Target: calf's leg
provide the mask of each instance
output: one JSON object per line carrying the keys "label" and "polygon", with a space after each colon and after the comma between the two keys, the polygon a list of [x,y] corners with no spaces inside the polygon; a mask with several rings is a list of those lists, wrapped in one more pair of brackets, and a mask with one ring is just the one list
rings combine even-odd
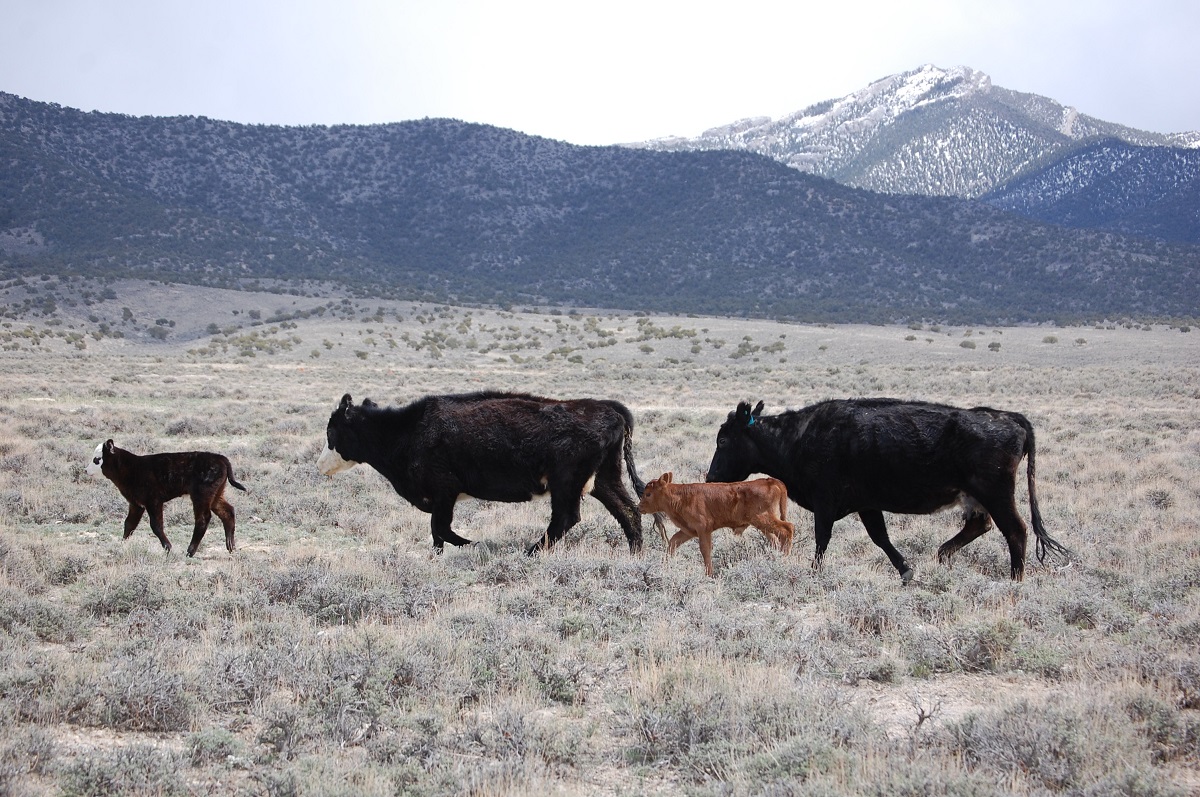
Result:
{"label": "calf's leg", "polygon": [[208,506],[194,499],[194,513],[195,521],[193,534],[187,550],[187,556],[192,557],[197,551],[211,519],[212,513]]}
{"label": "calf's leg", "polygon": [[754,525],[770,539],[774,547],[786,555],[790,552],[794,528],[790,522],[779,520],[770,515],[762,515],[755,519]]}
{"label": "calf's leg", "polygon": [[128,539],[131,535],[138,525],[146,509],[141,505],[130,502],[127,516],[124,523],[124,528],[123,539]]}
{"label": "calf's leg", "polygon": [[233,506],[227,501],[222,498],[212,505],[212,511],[221,520],[225,533],[227,551],[232,553],[235,549],[235,515]]}
{"label": "calf's leg", "polygon": [[676,550],[679,546],[696,537],[694,533],[682,528],[681,528],[668,540],[667,551],[669,555],[673,555]]}
{"label": "calf's leg", "polygon": [[171,544],[165,534],[163,517],[164,507],[164,503],[155,503],[148,506],[147,509],[152,530],[162,546],[168,554],[171,550]]}
{"label": "calf's leg", "polygon": [[712,562],[712,530],[705,530],[697,533],[706,576],[714,577],[714,572]]}

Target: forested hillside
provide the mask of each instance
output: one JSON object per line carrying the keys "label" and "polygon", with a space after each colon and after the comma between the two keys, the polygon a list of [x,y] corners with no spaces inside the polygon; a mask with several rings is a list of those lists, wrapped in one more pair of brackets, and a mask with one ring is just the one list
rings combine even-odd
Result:
{"label": "forested hillside", "polygon": [[286,128],[242,125],[201,118],[139,118],[77,111],[0,94],[0,266],[8,277],[41,272],[98,276],[146,276],[225,287],[263,278],[340,280],[373,295],[491,303],[523,302],[834,321],[965,320],[990,322],[1111,317],[1190,317],[1198,306],[1199,249],[1028,222],[985,205],[953,199],[882,195],[846,187],[744,151],[677,153],[575,146],[491,127],[438,119],[377,126]]}

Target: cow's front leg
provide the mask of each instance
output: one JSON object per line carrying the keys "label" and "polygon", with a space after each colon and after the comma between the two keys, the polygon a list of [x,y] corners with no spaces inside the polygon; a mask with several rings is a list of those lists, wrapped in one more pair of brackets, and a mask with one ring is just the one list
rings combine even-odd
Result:
{"label": "cow's front leg", "polygon": [[820,570],[826,550],[831,539],[834,517],[830,514],[819,510],[814,512],[814,527],[815,551],[812,566],[813,570]]}
{"label": "cow's front leg", "polygon": [[903,584],[907,585],[913,577],[913,570],[896,548],[891,544],[882,511],[877,510],[859,511],[859,517],[873,542],[885,552],[892,564],[900,575]]}
{"label": "cow's front leg", "polygon": [[454,510],[454,501],[438,503],[431,512],[431,528],[434,548],[436,553],[442,553],[446,542],[456,546],[463,546],[471,544],[471,541],[456,534],[451,527]]}

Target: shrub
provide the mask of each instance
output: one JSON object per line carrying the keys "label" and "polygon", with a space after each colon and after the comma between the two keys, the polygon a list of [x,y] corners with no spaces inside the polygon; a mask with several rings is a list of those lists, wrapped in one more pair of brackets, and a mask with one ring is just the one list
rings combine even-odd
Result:
{"label": "shrub", "polygon": [[139,744],[126,747],[120,747],[104,754],[83,756],[74,760],[63,769],[60,779],[61,793],[66,797],[100,797],[104,795],[133,794],[151,794],[166,797],[189,794],[189,789],[180,772],[181,763],[176,754],[148,745]]}
{"label": "shrub", "polygon": [[224,763],[232,757],[244,755],[244,746],[241,740],[227,729],[218,727],[191,733],[185,741],[185,754],[192,767],[202,767],[214,764]]}
{"label": "shrub", "polygon": [[127,615],[136,609],[157,610],[166,605],[167,600],[164,588],[158,579],[143,572],[136,572],[125,576],[113,584],[103,584],[92,588],[84,600],[84,607],[98,618]]}

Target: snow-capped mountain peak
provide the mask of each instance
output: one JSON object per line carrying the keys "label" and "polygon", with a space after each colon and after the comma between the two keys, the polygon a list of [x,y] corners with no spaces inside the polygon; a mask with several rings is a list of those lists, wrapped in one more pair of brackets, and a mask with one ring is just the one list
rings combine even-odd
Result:
{"label": "snow-capped mountain peak", "polygon": [[911,71],[882,78],[844,97],[828,100],[778,119],[754,117],[707,130],[698,137],[662,139],[631,145],[659,150],[740,149],[761,153],[798,169],[880,192],[978,197],[1045,160],[1060,155],[1093,139],[1110,137],[1140,145],[1195,146],[1200,140],[1200,134],[1168,136],[1135,130],[1089,117],[1050,99],[994,86],[989,75],[962,65],[948,69],[928,64]]}

